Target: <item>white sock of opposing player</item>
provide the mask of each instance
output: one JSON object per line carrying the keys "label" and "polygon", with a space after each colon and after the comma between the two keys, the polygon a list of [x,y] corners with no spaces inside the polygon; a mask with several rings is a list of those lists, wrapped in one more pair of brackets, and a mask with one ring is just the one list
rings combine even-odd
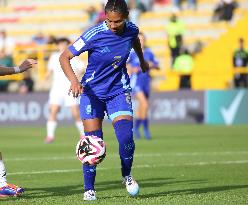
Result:
{"label": "white sock of opposing player", "polygon": [[47,136],[51,138],[54,138],[55,132],[55,130],[57,126],[57,122],[55,121],[48,121],[47,124]]}
{"label": "white sock of opposing player", "polygon": [[0,160],[0,187],[6,186],[7,184],[6,176],[6,172],[4,164],[2,160]]}
{"label": "white sock of opposing player", "polygon": [[75,124],[80,134],[80,136],[84,135],[84,130],[83,123],[81,121],[77,121],[76,123],[75,121]]}

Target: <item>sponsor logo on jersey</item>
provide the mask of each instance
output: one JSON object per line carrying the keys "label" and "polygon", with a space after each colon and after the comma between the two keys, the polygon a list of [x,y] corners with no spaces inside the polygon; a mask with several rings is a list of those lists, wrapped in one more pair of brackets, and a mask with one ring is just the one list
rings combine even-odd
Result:
{"label": "sponsor logo on jersey", "polygon": [[106,46],[100,49],[102,50],[99,52],[103,53],[107,53],[111,52],[109,48]]}

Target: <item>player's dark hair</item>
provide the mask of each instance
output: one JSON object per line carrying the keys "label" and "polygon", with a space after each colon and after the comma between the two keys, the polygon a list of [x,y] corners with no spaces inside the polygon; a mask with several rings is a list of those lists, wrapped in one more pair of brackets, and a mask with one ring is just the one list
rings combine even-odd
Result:
{"label": "player's dark hair", "polygon": [[70,40],[68,38],[62,37],[63,38],[59,38],[56,40],[56,44],[62,43],[66,42],[64,43],[70,44]]}
{"label": "player's dark hair", "polygon": [[129,14],[128,7],[125,1],[126,0],[108,0],[107,4],[105,6],[105,13],[112,12],[117,12],[124,15],[126,18]]}

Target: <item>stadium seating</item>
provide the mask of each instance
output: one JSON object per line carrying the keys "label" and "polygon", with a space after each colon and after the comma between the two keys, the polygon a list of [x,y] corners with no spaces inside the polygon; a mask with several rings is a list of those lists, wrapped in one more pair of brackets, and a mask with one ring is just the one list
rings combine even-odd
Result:
{"label": "stadium seating", "polygon": [[[231,83],[233,78],[234,71],[232,65],[232,54],[238,43],[237,43],[239,38],[242,37],[248,42],[248,28],[247,30],[248,22],[248,15],[247,13],[233,26],[229,26],[228,31],[224,34],[217,40],[213,41],[210,45],[203,50],[203,52],[196,57],[195,68],[196,68],[193,74],[193,78],[192,83],[193,89],[199,90],[200,89],[210,88],[219,89],[226,89],[231,87]],[[239,72],[243,72],[242,70]]]}
{"label": "stadium seating", "polygon": [[[229,88],[231,84],[230,84],[233,74],[232,72],[226,72],[224,64],[219,64],[220,69],[214,65],[209,65],[210,62],[216,62],[216,59],[212,61],[213,52],[206,53],[206,49],[216,42],[219,42],[219,45],[212,50],[218,51],[218,46],[220,46],[224,51],[228,51],[226,47],[228,45],[226,41],[219,40],[223,35],[227,35],[232,27],[236,27],[236,22],[244,17],[245,11],[247,12],[248,4],[242,0],[239,1],[240,7],[236,10],[233,22],[230,24],[223,22],[211,22],[212,15],[216,1],[204,0],[199,2],[197,11],[188,10],[184,10],[177,13],[178,17],[184,21],[186,25],[186,31],[184,37],[184,42],[187,48],[192,48],[197,41],[201,41],[206,48],[198,55],[197,55],[193,73],[192,74],[192,88],[196,90],[203,89],[220,89]],[[167,44],[166,35],[166,23],[173,10],[168,7],[160,7],[153,9],[157,12],[147,12],[141,16],[140,27],[146,34],[148,39],[148,43],[157,55],[160,61],[162,70],[160,73],[155,71],[153,85],[155,89],[160,91],[173,90],[177,90],[179,87],[179,75],[172,71],[170,67],[170,56]],[[230,69],[232,49],[231,51],[229,48],[229,55],[222,56],[229,65],[229,71]],[[233,39],[232,44],[236,45],[238,41]],[[240,34],[238,29],[232,29],[236,30],[236,34]],[[207,59],[203,59],[204,54]],[[160,75],[165,75],[163,79]],[[244,32],[240,35],[244,36]]]}
{"label": "stadium seating", "polygon": [[[241,32],[244,37],[246,32],[242,27],[245,23],[245,20],[241,20],[244,16],[248,6],[245,0],[239,0],[240,7],[236,10],[234,20],[232,24],[221,23],[211,23],[212,12],[217,0],[199,0],[197,10],[189,10],[185,9],[176,13],[180,19],[184,21],[186,29],[184,36],[184,42],[187,47],[192,48],[200,41],[205,47],[202,52],[195,57],[195,66],[192,75],[192,88],[196,90],[203,89],[221,89],[230,87],[230,82],[233,74],[231,66],[231,53]],[[24,0],[20,1],[16,0],[9,0],[9,6],[0,8],[1,15],[0,19],[1,27],[7,31],[9,35],[22,44],[28,44],[27,50],[31,49],[29,44],[32,37],[42,31],[45,35],[66,36],[73,40],[89,25],[86,9],[91,5],[93,5],[100,10],[102,0],[83,0],[71,0],[69,5],[67,0],[62,0],[58,2],[54,0]],[[140,30],[146,34],[148,44],[155,53],[160,63],[161,70],[151,72],[154,77],[153,84],[153,88],[160,91],[169,90],[176,90],[179,86],[179,74],[171,70],[170,55],[167,43],[166,29],[166,25],[170,16],[175,10],[171,5],[165,4],[166,5],[155,4],[153,11],[142,13],[140,17],[139,24]],[[17,64],[22,58],[30,56],[28,52],[24,52],[26,48],[21,46],[15,50],[14,58]],[[42,80],[46,65],[44,59],[42,59],[39,66],[37,79]],[[48,49],[43,47],[38,47],[39,57],[47,54],[40,54]],[[220,56],[226,61],[218,61],[216,58]],[[22,77],[14,77],[18,80]],[[87,58],[84,55],[83,59]]]}

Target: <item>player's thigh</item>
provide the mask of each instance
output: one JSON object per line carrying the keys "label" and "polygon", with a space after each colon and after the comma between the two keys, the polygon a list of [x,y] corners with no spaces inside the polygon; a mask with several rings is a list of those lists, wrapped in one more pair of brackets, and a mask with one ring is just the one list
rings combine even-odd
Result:
{"label": "player's thigh", "polygon": [[80,121],[79,106],[79,98],[75,98],[72,96],[66,95],[64,101],[65,101],[65,105],[66,107],[70,107],[71,112],[74,119],[78,121],[79,119]]}
{"label": "player's thigh", "polygon": [[137,85],[139,88],[140,89],[136,91],[142,91],[147,99],[148,97],[149,99],[150,91],[150,84],[151,80],[150,76],[144,73],[143,72],[140,76],[139,81],[137,84]]}
{"label": "player's thigh", "polygon": [[49,116],[49,120],[56,120],[57,114],[59,113],[60,109],[61,106],[56,104],[50,104],[49,107],[49,111],[50,115]]}
{"label": "player's thigh", "polygon": [[106,108],[105,103],[98,99],[94,97],[89,96],[85,94],[82,94],[80,98],[80,116],[83,121],[85,132],[95,131],[102,128],[102,120],[103,120]]}
{"label": "player's thigh", "polygon": [[142,91],[140,91],[136,93],[135,96],[136,100],[137,100],[140,107],[147,108],[148,106],[148,100],[144,92]]}
{"label": "player's thigh", "polygon": [[70,106],[70,108],[72,115],[74,119],[74,120],[78,121],[82,118],[80,118],[79,105],[78,104]]}
{"label": "player's thigh", "polygon": [[113,123],[122,119],[132,120],[133,114],[132,104],[131,97],[130,93],[122,93],[112,98],[106,102],[107,113],[109,118],[112,122]]}

